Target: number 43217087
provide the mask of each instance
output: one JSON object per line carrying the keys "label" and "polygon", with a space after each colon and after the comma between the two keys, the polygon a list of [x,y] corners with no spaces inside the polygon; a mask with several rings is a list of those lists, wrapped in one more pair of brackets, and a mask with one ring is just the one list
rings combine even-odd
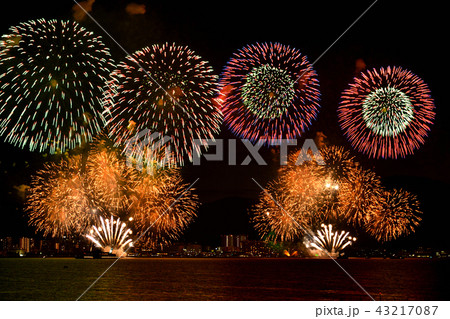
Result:
{"label": "number 43217087", "polygon": [[438,308],[438,306],[381,306],[377,307],[376,311],[379,315],[383,315],[387,316],[388,315],[392,316],[399,315],[429,315],[433,316],[435,315]]}

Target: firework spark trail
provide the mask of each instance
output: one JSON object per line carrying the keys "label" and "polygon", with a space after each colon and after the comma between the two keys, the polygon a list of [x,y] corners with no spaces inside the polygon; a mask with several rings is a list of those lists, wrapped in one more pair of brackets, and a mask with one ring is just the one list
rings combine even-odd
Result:
{"label": "firework spark trail", "polygon": [[[87,30],[76,22],[40,19],[35,21],[24,22],[10,28],[10,33],[3,36],[0,42],[0,67],[5,71],[0,77],[0,85],[3,89],[0,93],[0,135],[5,135],[5,141],[19,147],[51,153],[64,152],[68,149],[72,149],[86,142],[92,141],[94,135],[100,131],[104,124],[104,119],[101,112],[102,106],[100,101],[104,91],[103,86],[114,64],[109,51],[98,36]],[[5,92],[14,92],[10,96]]]}
{"label": "firework spark trail", "polygon": [[[302,228],[305,233],[310,239],[311,240],[313,239],[315,234],[310,229],[306,229],[301,225],[286,211],[284,209],[266,190],[266,189],[259,184],[253,177],[252,179],[258,187],[270,197],[272,198],[272,199],[279,207],[282,210],[289,216],[292,218],[293,222],[297,224],[299,228]],[[332,260],[333,260],[336,265],[357,285],[372,301],[376,301],[375,300],[354,277],[349,274],[327,251],[324,251],[327,256]]]}
{"label": "firework spark trail", "polygon": [[[163,217],[176,203],[179,199],[195,185],[199,179],[198,177],[194,182],[190,184],[180,196],[176,198],[168,208],[149,226],[133,243],[133,245],[141,239],[159,219]],[[97,278],[93,281],[91,285],[74,301],[79,301],[110,269],[124,256],[124,254],[128,253],[128,250],[132,247],[130,246],[103,272],[98,278]]]}
{"label": "firework spark trail", "polygon": [[423,144],[435,117],[434,103],[427,85],[424,81],[409,71],[396,66],[365,71],[357,76],[347,89],[343,91],[338,109],[338,119],[344,134],[356,150],[365,154],[372,158],[397,158],[412,154]]}

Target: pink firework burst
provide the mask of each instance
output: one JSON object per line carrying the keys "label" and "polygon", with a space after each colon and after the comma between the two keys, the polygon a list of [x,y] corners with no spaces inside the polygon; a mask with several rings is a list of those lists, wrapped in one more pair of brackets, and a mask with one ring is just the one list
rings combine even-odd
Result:
{"label": "pink firework burst", "polygon": [[374,69],[361,73],[342,94],[341,101],[338,110],[339,122],[345,135],[355,149],[373,158],[391,158],[404,157],[411,154],[423,144],[435,117],[434,103],[427,85],[423,80],[411,72],[400,67],[389,67],[385,68]]}
{"label": "pink firework burst", "polygon": [[253,141],[262,141],[267,144],[273,143],[280,139],[289,139],[299,137],[308,127],[317,116],[320,107],[319,102],[320,98],[319,85],[316,72],[312,68],[306,57],[300,53],[297,49],[277,43],[257,43],[253,45],[248,45],[237,51],[226,65],[219,83],[221,89],[220,100],[225,123],[233,133],[243,138]]}

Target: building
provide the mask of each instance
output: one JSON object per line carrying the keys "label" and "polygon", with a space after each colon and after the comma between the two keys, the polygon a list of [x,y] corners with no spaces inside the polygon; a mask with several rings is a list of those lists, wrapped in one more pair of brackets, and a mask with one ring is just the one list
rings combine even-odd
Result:
{"label": "building", "polygon": [[181,243],[174,243],[164,249],[164,250],[168,252],[169,255],[174,256],[180,256],[184,254],[185,248],[185,244]]}
{"label": "building", "polygon": [[11,237],[7,237],[5,238],[1,238],[0,241],[0,247],[1,251],[7,251],[9,250],[11,245],[12,245],[12,239]]}
{"label": "building", "polygon": [[18,245],[17,244],[13,239],[12,237],[4,237],[6,238],[2,238],[0,241],[1,246],[0,246],[2,253],[6,255],[11,253],[15,254],[18,249]]}
{"label": "building", "polygon": [[202,246],[197,244],[188,244],[187,246],[186,244],[185,253],[189,256],[197,256],[201,254],[202,252]]}
{"label": "building", "polygon": [[11,237],[7,237],[5,238],[1,238],[0,241],[0,255],[5,255],[5,257],[8,253],[8,251],[12,250],[12,239]]}
{"label": "building", "polygon": [[21,237],[20,239],[19,237],[19,250],[20,250],[25,253],[29,253],[30,251],[30,238],[25,237]]}
{"label": "building", "polygon": [[242,251],[244,243],[244,242],[248,240],[248,236],[246,235],[235,235],[229,234],[227,235],[221,235],[221,246],[223,251],[226,252],[238,252]]}
{"label": "building", "polygon": [[242,252],[248,255],[248,256],[257,257],[267,257],[271,256],[276,255],[270,248],[267,244],[266,242],[262,241],[250,240],[246,240],[248,241],[243,242]]}

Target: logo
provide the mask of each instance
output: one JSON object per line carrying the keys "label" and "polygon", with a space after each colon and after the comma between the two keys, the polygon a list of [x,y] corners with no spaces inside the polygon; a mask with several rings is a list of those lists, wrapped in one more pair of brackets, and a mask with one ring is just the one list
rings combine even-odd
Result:
{"label": "logo", "polygon": [[[287,139],[282,139],[269,143],[264,140],[258,140],[255,144],[246,139],[238,140],[244,145],[248,154],[241,163],[237,161],[237,139],[231,139],[227,140],[219,139],[195,139],[193,142],[194,153],[191,160],[194,165],[201,165],[202,158],[207,161],[226,161],[229,166],[242,165],[248,165],[253,161],[262,166],[267,165],[259,151],[263,145],[277,146],[279,149],[280,159],[280,165],[287,165],[288,161],[288,148],[297,146],[297,140]],[[171,137],[165,136],[158,132],[152,133],[147,129],[141,131],[127,141],[125,145],[124,152],[128,167],[134,167],[140,171],[146,170],[150,174],[157,168],[176,165],[176,161],[170,149],[170,145]],[[314,161],[321,165],[325,165],[319,150],[313,139],[305,139],[296,159],[295,165],[300,165],[307,161]],[[202,154],[201,147],[208,149],[213,146],[215,153]],[[224,145],[227,141],[227,155],[224,154]]]}

